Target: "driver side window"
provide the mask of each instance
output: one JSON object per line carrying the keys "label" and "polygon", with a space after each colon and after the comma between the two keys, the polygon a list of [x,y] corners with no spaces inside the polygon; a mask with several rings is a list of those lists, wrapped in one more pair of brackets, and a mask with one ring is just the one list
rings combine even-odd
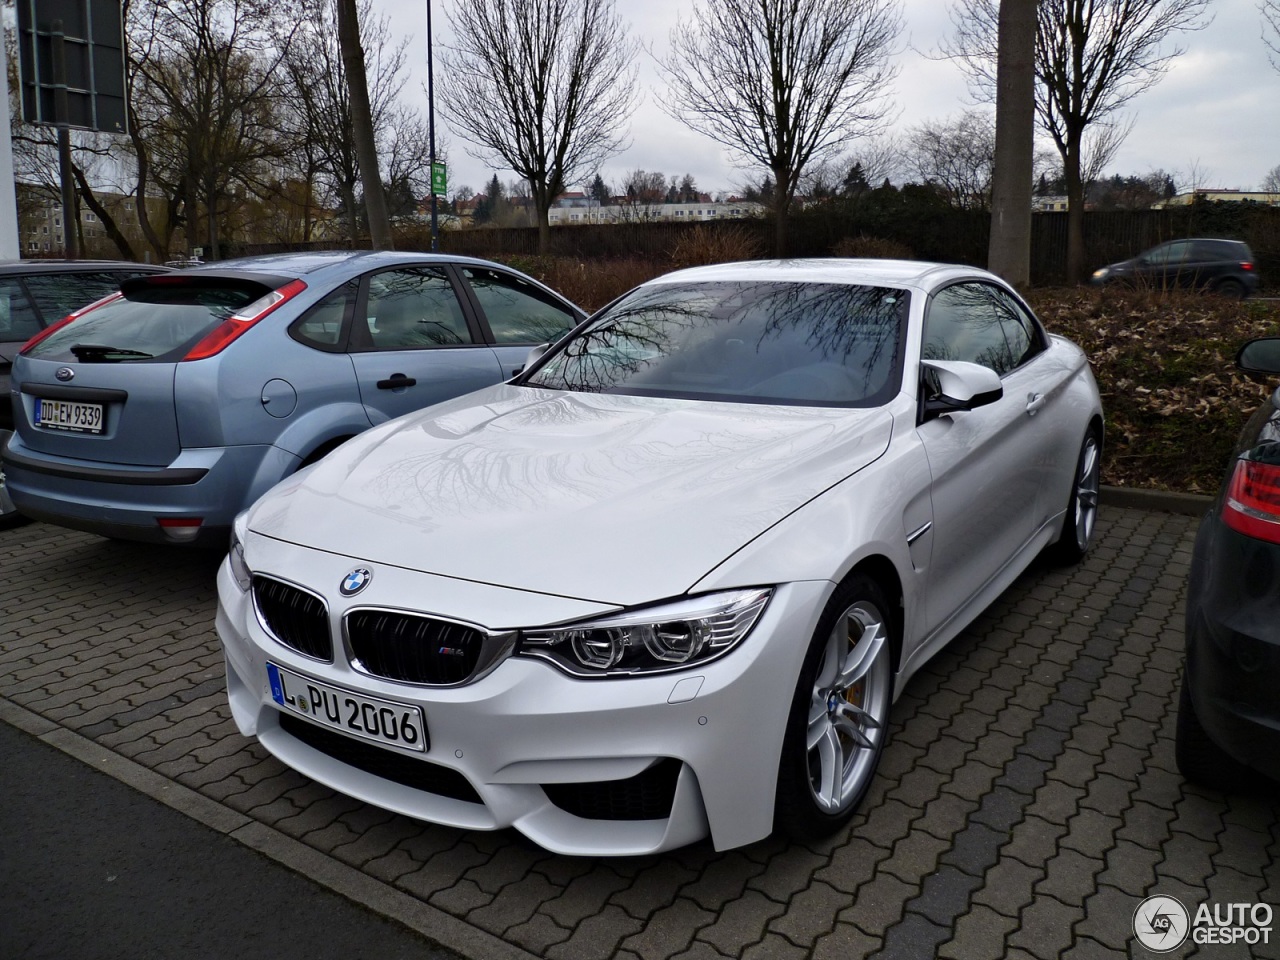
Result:
{"label": "driver side window", "polygon": [[1022,357],[1009,342],[1005,332],[1003,320],[1004,308],[998,297],[998,289],[987,284],[966,282],[947,287],[935,294],[927,310],[921,355],[923,359],[968,361],[988,367],[1002,376],[1021,362]]}

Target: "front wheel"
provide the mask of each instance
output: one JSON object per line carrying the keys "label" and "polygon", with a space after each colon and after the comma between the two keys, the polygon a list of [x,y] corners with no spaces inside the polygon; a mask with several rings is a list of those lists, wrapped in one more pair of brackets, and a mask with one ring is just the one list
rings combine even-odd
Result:
{"label": "front wheel", "polygon": [[1091,427],[1084,439],[1078,459],[1066,512],[1058,541],[1053,547],[1054,559],[1065,564],[1077,563],[1085,557],[1091,544],[1096,522],[1100,482],[1101,443],[1095,430]]}
{"label": "front wheel", "polygon": [[823,613],[802,667],[783,744],[777,795],[776,826],[797,840],[809,840],[830,834],[849,821],[870,785],[885,741],[887,720],[892,698],[891,623],[888,604],[879,584],[864,575],[853,575],[838,588]]}

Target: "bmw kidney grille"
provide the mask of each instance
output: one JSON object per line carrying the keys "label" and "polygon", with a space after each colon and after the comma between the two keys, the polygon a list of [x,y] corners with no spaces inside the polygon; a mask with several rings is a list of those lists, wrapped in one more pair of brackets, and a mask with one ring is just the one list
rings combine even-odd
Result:
{"label": "bmw kidney grille", "polygon": [[437,685],[462,683],[473,676],[485,645],[486,634],[472,627],[415,615],[375,609],[361,609],[350,612],[346,618],[346,636],[354,668],[373,675],[402,682]]}
{"label": "bmw kidney grille", "polygon": [[253,579],[253,598],[259,619],[277,641],[313,659],[329,662],[333,661],[333,648],[325,602],[318,597],[291,585],[265,576],[255,575]]}

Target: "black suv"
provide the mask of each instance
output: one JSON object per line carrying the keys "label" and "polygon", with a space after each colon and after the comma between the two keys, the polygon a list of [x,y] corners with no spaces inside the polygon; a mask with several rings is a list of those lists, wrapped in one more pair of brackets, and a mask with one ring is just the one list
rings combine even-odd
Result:
{"label": "black suv", "polygon": [[[116,291],[124,280],[141,275],[167,271],[164,267],[126,262],[105,261],[19,260],[0,262],[0,449],[4,446],[14,425],[12,408],[9,401],[11,367],[14,356],[28,339],[75,310]],[[0,469],[0,530],[21,521],[4,489],[3,473]]]}
{"label": "black suv", "polygon": [[1165,289],[1206,289],[1221,295],[1238,299],[1249,296],[1257,290],[1259,280],[1253,255],[1247,244],[1234,240],[1197,238],[1171,241],[1155,247],[1131,259],[1100,268],[1093,273],[1091,281],[1094,285],[1117,283]]}

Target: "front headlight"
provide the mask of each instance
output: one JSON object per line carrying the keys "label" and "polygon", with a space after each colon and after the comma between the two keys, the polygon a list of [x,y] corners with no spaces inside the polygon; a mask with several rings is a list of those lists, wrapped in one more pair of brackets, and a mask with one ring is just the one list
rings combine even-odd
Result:
{"label": "front headlight", "polygon": [[239,536],[233,532],[231,540],[228,558],[230,571],[242,591],[248,591],[251,585],[252,574],[245,560],[242,542]]}
{"label": "front headlight", "polygon": [[575,676],[596,677],[636,674],[675,669],[712,660],[731,650],[751,631],[772,594],[770,589],[762,588],[705,595],[595,620],[543,630],[524,631],[518,648],[521,654],[546,659]]}
{"label": "front headlight", "polygon": [[1104,267],[1105,268],[1100,268],[1094,271],[1091,279],[1098,280],[1104,279],[1109,273],[1109,269]]}

